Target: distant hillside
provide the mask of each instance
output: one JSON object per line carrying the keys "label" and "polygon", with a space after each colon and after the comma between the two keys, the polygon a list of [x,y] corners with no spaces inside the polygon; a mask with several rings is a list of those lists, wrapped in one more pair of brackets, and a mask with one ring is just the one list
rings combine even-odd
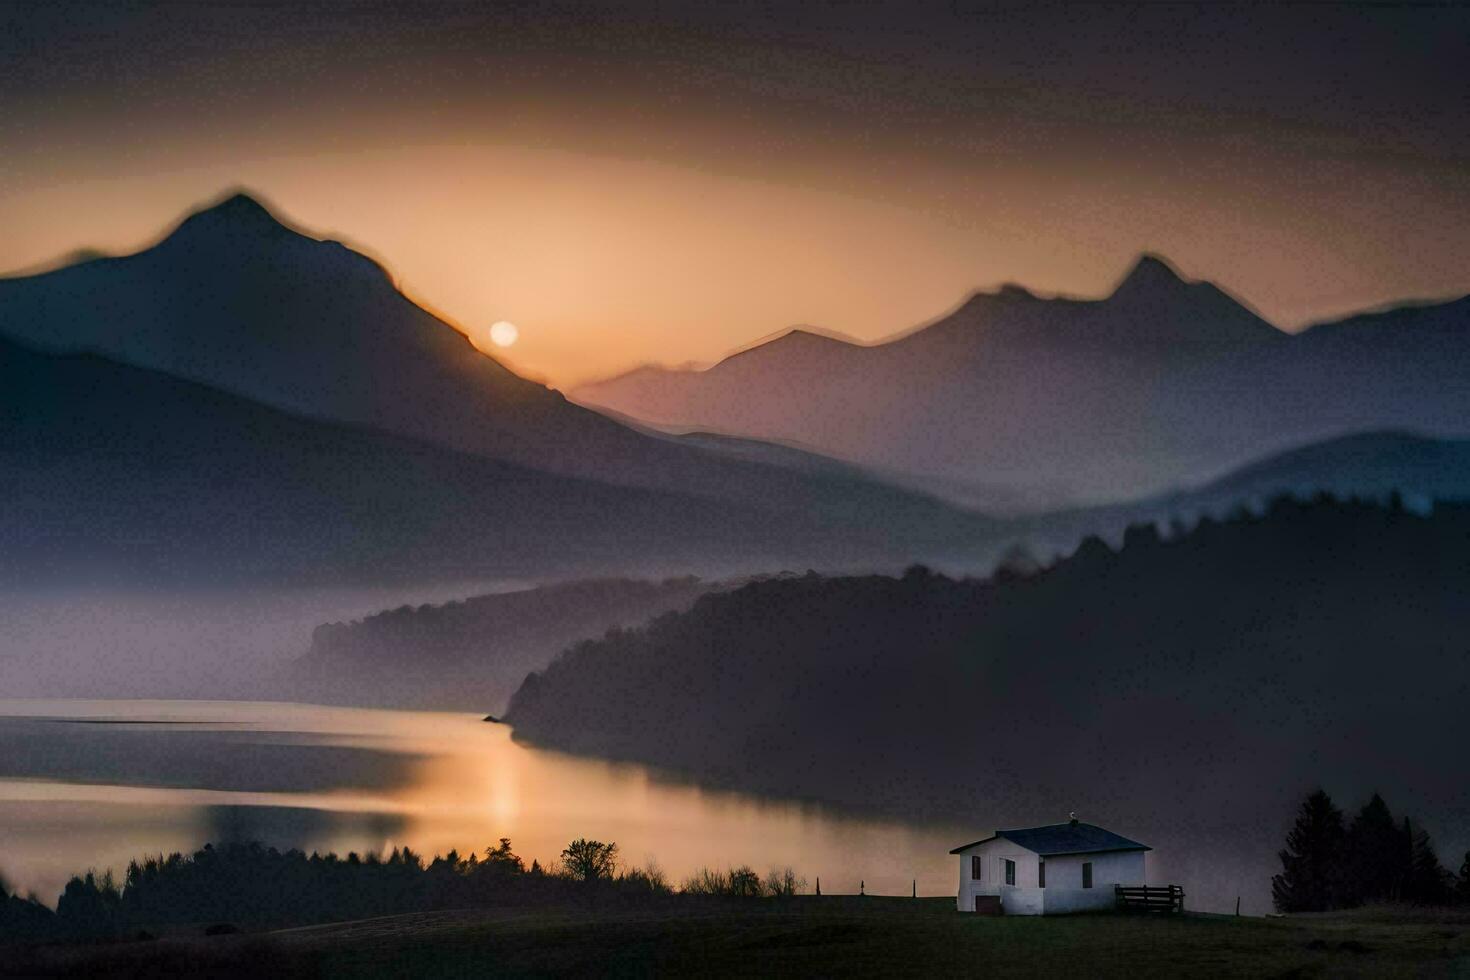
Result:
{"label": "distant hillside", "polygon": [[1461,745],[1470,744],[1470,646],[1470,506],[1444,506],[1427,517],[1367,504],[1282,502],[1263,517],[1206,522],[1176,540],[1135,528],[1118,552],[1091,538],[1072,556],[1034,575],[961,582],[914,570],[900,579],[797,577],[769,580],[698,600],[691,610],[573,648],[522,685],[505,716],[520,740],[593,755],[641,760],[717,784],[917,818],[973,820],[979,831],[1078,811],[1097,824],[1123,826],[1157,848],[1155,872],[1221,904],[1244,891],[1265,890],[1280,837],[1279,820],[1303,789],[1323,782],[1361,795],[1378,788],[1417,812],[1441,814],[1434,832],[1448,854],[1470,848],[1470,788],[1464,783]]}
{"label": "distant hillside", "polygon": [[473,597],[457,602],[386,610],[349,623],[328,623],[314,630],[309,651],[277,682],[310,702],[501,712],[507,699],[530,671],[544,667],[562,650],[578,641],[601,638],[609,629],[634,626],[663,613],[687,608],[698,596],[730,586],[689,577],[655,582],[621,579],[590,580]]}
{"label": "distant hillside", "polygon": [[[163,583],[193,587],[245,583],[453,581],[471,578],[723,567],[758,568],[799,560],[813,562],[900,561],[917,541],[887,528],[799,513],[561,476],[374,431],[293,416],[195,383],[87,355],[49,355],[0,341],[0,581],[13,586]],[[874,501],[860,495],[837,503],[860,510]],[[954,530],[970,519],[937,520]],[[946,509],[914,497],[938,516]]]}
{"label": "distant hillside", "polygon": [[1353,496],[1382,498],[1395,490],[1421,504],[1436,500],[1470,500],[1470,439],[1436,439],[1405,432],[1378,432],[1347,436],[1290,450],[1243,467],[1192,492],[1176,495],[1193,507],[1230,505],[1243,501],[1262,501],[1287,493],[1302,497],[1320,491],[1341,497]]}
{"label": "distant hillside", "polygon": [[908,476],[915,484],[986,509],[1038,511],[1152,495],[1290,447],[1368,430],[1411,429],[1438,436],[1470,436],[1470,298],[1372,313],[1286,335],[1210,283],[1185,281],[1163,259],[1144,255],[1110,295],[1101,299],[1040,298],[1015,285],[976,295],[948,316],[883,343],[864,345],[799,329],[725,359],[707,370],[644,368],[572,391],[574,400],[653,424],[784,442]]}
{"label": "distant hillside", "polygon": [[1283,494],[1305,500],[1321,494],[1386,502],[1396,493],[1412,508],[1424,509],[1434,501],[1470,501],[1470,440],[1435,439],[1404,432],[1375,432],[1342,437],[1295,448],[1260,459],[1199,486],[1121,504],[1062,511],[1020,518],[1010,525],[1015,540],[1025,542],[1038,554],[1070,551],[1083,536],[1099,533],[1116,539],[1129,524],[1156,523],[1161,526],[1180,521],[1191,523],[1203,516],[1223,517],[1241,507],[1258,509]]}

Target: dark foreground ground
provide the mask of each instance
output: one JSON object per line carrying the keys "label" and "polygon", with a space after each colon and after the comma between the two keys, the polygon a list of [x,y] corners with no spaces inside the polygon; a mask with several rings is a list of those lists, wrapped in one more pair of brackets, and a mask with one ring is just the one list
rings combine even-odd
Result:
{"label": "dark foreground ground", "polygon": [[109,945],[0,949],[0,974],[8,976],[557,976],[736,975],[951,976],[968,975],[1033,976],[1470,977],[1470,913],[1382,910],[1316,917],[1261,919],[1195,915],[1159,919],[1108,914],[1057,918],[990,918],[956,913],[951,900],[830,897],[639,910],[610,907],[420,913],[259,934],[206,937],[196,934]]}

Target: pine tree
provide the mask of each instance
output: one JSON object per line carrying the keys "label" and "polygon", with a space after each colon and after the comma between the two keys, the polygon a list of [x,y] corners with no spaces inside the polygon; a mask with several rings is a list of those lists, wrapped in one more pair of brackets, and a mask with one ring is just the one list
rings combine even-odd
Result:
{"label": "pine tree", "polygon": [[1442,904],[1449,898],[1452,875],[1441,865],[1428,833],[1421,827],[1411,824],[1406,817],[1405,830],[1409,838],[1409,867],[1404,897],[1417,904]]}
{"label": "pine tree", "polygon": [[1323,790],[1318,789],[1307,797],[1300,806],[1296,820],[1286,839],[1286,849],[1279,852],[1284,871],[1272,879],[1273,902],[1277,910],[1283,912],[1320,911],[1338,906],[1341,895],[1340,880],[1344,856],[1345,834],[1342,813]]}
{"label": "pine tree", "polygon": [[1456,901],[1462,904],[1470,904],[1470,851],[1467,850],[1455,885],[1456,891]]}
{"label": "pine tree", "polygon": [[1349,900],[1347,904],[1354,905],[1395,901],[1401,898],[1409,862],[1409,841],[1399,827],[1382,797],[1376,792],[1354,818],[1347,835]]}

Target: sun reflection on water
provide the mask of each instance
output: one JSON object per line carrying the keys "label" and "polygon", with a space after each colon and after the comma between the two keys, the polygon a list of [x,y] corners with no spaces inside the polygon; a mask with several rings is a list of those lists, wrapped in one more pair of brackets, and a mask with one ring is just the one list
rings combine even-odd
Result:
{"label": "sun reflection on water", "polygon": [[[424,854],[478,851],[507,836],[521,856],[551,865],[567,841],[580,836],[616,841],[629,865],[655,858],[675,883],[702,866],[751,865],[760,871],[789,864],[830,892],[854,890],[863,878],[872,892],[906,893],[915,877],[921,893],[944,894],[954,888],[947,850],[969,829],[926,827],[849,817],[806,806],[702,788],[661,776],[641,766],[575,757],[516,744],[508,728],[469,715],[234,702],[0,701],[0,734],[44,747],[56,771],[16,770],[15,752],[0,757],[0,870],[18,884],[52,900],[69,874],[93,866],[118,868],[138,854],[194,848],[227,835],[306,849],[368,852],[405,844]],[[179,781],[202,766],[216,786],[205,788]],[[103,757],[92,748],[100,736],[114,749]]]}

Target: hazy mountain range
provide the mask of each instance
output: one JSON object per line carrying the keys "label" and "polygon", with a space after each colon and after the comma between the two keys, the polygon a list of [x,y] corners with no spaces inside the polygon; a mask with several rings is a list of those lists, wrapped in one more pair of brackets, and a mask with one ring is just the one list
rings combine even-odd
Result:
{"label": "hazy mountain range", "polygon": [[[87,355],[48,355],[0,341],[0,453],[6,476],[0,488],[0,579],[13,584],[212,584],[395,581],[544,574],[697,562],[711,555],[759,566],[800,550],[853,557],[835,534],[790,513],[761,512],[708,498],[569,477],[364,428],[303,418],[189,381]],[[854,551],[880,548],[871,536]]]}
{"label": "hazy mountain range", "polygon": [[[600,640],[609,629],[641,626],[658,615],[687,608],[701,595],[738,588],[743,580],[708,581],[689,577],[655,581],[621,578],[569,582],[472,597],[459,601],[386,609],[354,621],[321,624],[311,635],[308,652],[283,673],[263,680],[261,697],[278,698],[284,693],[318,702],[497,712],[528,673],[545,667],[562,651],[585,641]],[[1035,566],[1052,555],[1071,553],[1083,537],[1098,533],[1120,542],[1129,524],[1192,525],[1204,517],[1224,518],[1244,507],[1263,509],[1284,494],[1306,500],[1323,493],[1387,502],[1397,492],[1408,506],[1424,511],[1435,501],[1470,501],[1470,441],[1433,440],[1401,433],[1378,433],[1344,438],[1280,454],[1193,490],[1133,502],[1018,519],[1003,526],[1009,542],[1026,548],[1003,557],[1007,571]],[[756,443],[731,449],[781,458],[791,451]],[[790,465],[845,467],[793,452]]]}
{"label": "hazy mountain range", "polygon": [[0,281],[0,336],[14,340],[0,348],[7,476],[0,533],[8,544],[0,571],[22,578],[111,575],[171,578],[444,577],[642,568],[647,571],[807,562],[903,562],[916,553],[964,552],[992,536],[989,519],[863,476],[857,469],[796,467],[743,459],[628,428],[519,377],[474,349],[463,335],[400,295],[379,265],[336,243],[318,241],[285,227],[248,196],[238,195],[191,216],[153,248],[122,258],[95,258],[45,274]]}
{"label": "hazy mountain range", "polygon": [[[682,383],[730,380],[729,404],[791,427],[825,426],[867,441],[886,440],[910,457],[855,464],[779,443],[704,432],[679,436],[602,416],[516,375],[399,293],[381,266],[335,242],[319,241],[283,225],[251,197],[236,194],[189,217],[156,245],[129,257],[93,257],[42,275],[0,280],[0,449],[8,477],[0,487],[0,578],[13,583],[158,582],[202,584],[544,578],[591,574],[719,574],[788,568],[899,567],[914,560],[979,572],[1015,540],[1063,553],[1087,532],[1119,532],[1126,523],[1222,511],[1242,500],[1323,489],[1380,496],[1395,488],[1421,498],[1470,496],[1464,444],[1384,432],[1309,447],[1293,432],[1411,416],[1429,429],[1459,426],[1452,410],[1470,406],[1462,345],[1466,303],[1403,310],[1286,336],[1210,285],[1182,283],[1161,261],[1146,258],[1107,301],[1041,300],[1012,286],[974,299],[950,318],[893,343],[866,348],[798,331],[699,374],[668,374]],[[1042,498],[1007,483],[1021,473],[1137,470],[1123,485],[1203,469],[1234,454],[1253,464],[1214,481],[1129,501],[1002,520],[932,496],[925,453],[946,455],[952,474],[999,457],[991,489],[1011,496],[1002,509],[1028,511]],[[1260,446],[1291,446],[1282,457],[1260,462]],[[1304,383],[1316,371],[1334,384]],[[861,458],[853,443],[831,448]]]}
{"label": "hazy mountain range", "polygon": [[991,510],[1042,510],[1069,503],[1116,501],[1206,480],[1269,452],[1366,430],[1411,429],[1434,435],[1470,435],[1470,300],[1403,306],[1285,333],[1209,282],[1186,282],[1161,258],[1145,255],[1104,299],[1041,298],[1016,285],[977,294],[948,316],[894,339],[869,346],[801,328],[727,358],[705,370],[647,367],[572,391],[574,400],[654,424],[787,442],[904,475],[912,483]]}

